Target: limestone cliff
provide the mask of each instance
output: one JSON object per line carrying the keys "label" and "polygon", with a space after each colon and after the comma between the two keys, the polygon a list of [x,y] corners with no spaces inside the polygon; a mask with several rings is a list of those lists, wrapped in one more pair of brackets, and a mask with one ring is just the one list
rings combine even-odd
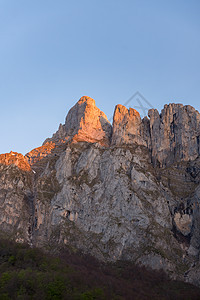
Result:
{"label": "limestone cliff", "polygon": [[125,106],[121,105],[117,105],[114,112],[113,121],[112,145],[132,144],[136,144],[143,145],[147,146],[148,142],[146,137],[148,136],[146,134],[144,137],[144,121],[143,123],[139,114],[136,110],[131,108],[128,110]]}
{"label": "limestone cliff", "polygon": [[1,211],[0,216],[0,229],[7,235],[14,236],[15,240],[20,241],[28,241],[32,243],[31,235],[33,222],[32,217],[34,213],[33,202],[33,178],[34,174],[32,171],[30,166],[24,156],[15,152],[11,152],[9,153],[0,155],[0,207]]}
{"label": "limestone cliff", "polygon": [[116,106],[112,128],[105,115],[95,105],[94,99],[83,96],[69,112],[64,125],[60,125],[59,130],[40,147],[33,150],[24,157],[16,153],[0,155],[0,202],[1,214],[0,227],[1,231],[11,234],[18,240],[25,240],[31,244],[57,250],[61,247],[69,247],[72,251],[78,248],[105,261],[122,259],[129,260],[157,269],[163,268],[171,277],[192,282],[200,286],[200,265],[199,260],[200,238],[200,154],[199,150],[200,116],[192,107],[175,104],[166,105],[160,114],[155,110],[149,110],[149,118],[141,119],[139,113],[133,109],[128,109],[121,105]]}
{"label": "limestone cliff", "polygon": [[161,166],[165,166],[181,160],[187,161],[196,159],[200,154],[200,116],[199,112],[192,107],[188,105],[184,106],[181,104],[170,104],[165,106],[160,115],[159,115],[158,111],[153,109],[149,111],[150,123],[151,144],[152,158],[156,164],[156,159]]}
{"label": "limestone cliff", "polygon": [[149,119],[145,118],[141,120],[139,113],[135,110],[131,108],[129,110],[125,107],[121,105],[116,105],[113,121],[113,127],[112,144],[114,145],[131,144],[146,145],[151,152],[152,161],[154,165],[158,165],[161,167],[168,166],[178,161],[187,161],[196,159],[200,154],[200,114],[192,107],[188,105],[184,106],[181,104],[169,104],[164,107],[160,114],[155,108],[148,111]]}

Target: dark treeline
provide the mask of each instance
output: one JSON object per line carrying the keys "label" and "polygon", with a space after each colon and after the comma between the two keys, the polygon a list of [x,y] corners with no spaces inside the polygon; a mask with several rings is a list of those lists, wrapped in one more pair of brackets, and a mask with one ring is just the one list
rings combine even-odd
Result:
{"label": "dark treeline", "polygon": [[35,248],[30,248],[26,245],[12,242],[1,238],[0,243],[0,300],[19,299],[35,299],[39,300],[46,299],[81,299],[85,300],[100,299],[114,299],[114,300],[127,299],[200,299],[200,289],[192,285],[177,281],[170,280],[162,271],[157,272],[141,267],[136,266],[129,262],[118,262],[114,264],[103,264],[92,257],[86,256],[79,253],[72,253],[65,250],[58,256],[53,256]]}

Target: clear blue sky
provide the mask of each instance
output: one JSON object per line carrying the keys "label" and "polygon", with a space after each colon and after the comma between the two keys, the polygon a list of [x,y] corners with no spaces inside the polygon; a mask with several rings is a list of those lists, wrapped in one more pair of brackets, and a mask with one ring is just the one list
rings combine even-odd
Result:
{"label": "clear blue sky", "polygon": [[1,105],[0,130],[0,153],[16,151],[24,154],[34,148],[41,145],[43,141],[57,130],[59,123],[63,123],[68,111],[82,95],[87,95],[95,99],[97,106],[107,114],[108,118],[112,115],[116,104],[123,104],[135,91],[140,91],[151,104],[160,110],[165,103],[174,102],[189,104],[200,110],[200,0],[194,0],[102,0],[76,0],[72,1],[64,0],[0,0],[0,101]]}

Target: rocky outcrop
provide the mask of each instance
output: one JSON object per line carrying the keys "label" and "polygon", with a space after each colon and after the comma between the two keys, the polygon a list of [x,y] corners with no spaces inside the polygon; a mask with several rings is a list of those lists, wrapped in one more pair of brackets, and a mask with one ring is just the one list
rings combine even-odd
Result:
{"label": "rocky outcrop", "polygon": [[200,243],[200,177],[199,136],[199,113],[189,106],[174,104],[166,105],[160,114],[155,110],[149,110],[149,118],[141,119],[139,113],[133,109],[128,109],[121,105],[116,106],[113,121],[113,130],[105,115],[95,105],[94,99],[83,96],[67,115],[65,124],[60,126],[58,131],[40,147],[33,150],[25,156],[15,153],[0,155],[0,206],[1,212],[0,229],[6,233],[11,232],[15,239],[26,241],[34,245],[58,250],[62,247],[68,247],[73,250],[78,248],[105,261],[122,259],[131,260],[155,269],[163,268],[171,277],[189,281],[200,285],[200,278],[198,274],[200,267],[199,257]]}
{"label": "rocky outcrop", "polygon": [[144,122],[142,122],[140,115],[136,110],[132,108],[128,109],[125,106],[121,105],[117,105],[114,112],[113,121],[112,145],[134,144],[135,144],[148,146],[147,145],[148,143],[146,134],[144,138],[145,131],[144,128]]}
{"label": "rocky outcrop", "polygon": [[178,161],[187,161],[196,159],[200,154],[200,114],[192,107],[188,105],[184,106],[181,104],[169,104],[164,107],[160,114],[155,108],[148,111],[149,119],[145,118],[141,120],[139,113],[135,110],[131,108],[129,110],[125,107],[121,105],[116,106],[113,119],[113,126],[112,145],[135,144],[147,146],[151,152],[152,160],[154,166],[165,167],[170,165]]}
{"label": "rocky outcrop", "polygon": [[27,242],[32,243],[31,234],[32,236],[32,227],[33,221],[32,217],[34,212],[33,201],[33,182],[34,174],[31,169],[27,162],[22,154],[12,152],[4,155],[0,155],[0,223],[0,231],[4,233],[5,236],[13,238],[17,241],[22,242]]}
{"label": "rocky outcrop", "polygon": [[152,109],[149,112],[150,122],[150,126],[151,144],[150,148],[152,152],[152,157],[154,164],[159,164],[161,167],[170,165],[176,161],[185,160],[183,161],[193,160],[197,158],[200,154],[200,116],[199,112],[192,107],[188,105],[184,106],[181,104],[171,104],[163,106],[164,108],[159,115],[158,110]]}
{"label": "rocky outcrop", "polygon": [[73,140],[73,142],[79,142],[81,141],[93,143],[97,142],[103,146],[109,146],[110,144],[111,135],[112,131],[112,127],[108,120],[106,116],[100,109],[95,106],[95,100],[87,96],[83,96],[79,100],[74,107],[71,108],[66,118],[65,124],[59,126],[59,130],[54,134],[51,140],[56,142],[63,141],[69,141]]}
{"label": "rocky outcrop", "polygon": [[47,142],[42,146],[34,149],[29,152],[25,155],[25,157],[30,165],[33,165],[39,161],[40,161],[47,156],[52,153],[52,151],[55,147],[55,143],[49,142]]}
{"label": "rocky outcrop", "polygon": [[189,105],[185,106],[181,104],[166,104],[160,115],[156,109],[149,110],[149,120],[146,116],[142,121],[138,112],[133,108],[128,109],[122,105],[116,106],[113,118],[113,130],[104,113],[97,108],[94,99],[84,96],[77,103],[69,112],[66,118],[65,124],[59,126],[59,130],[55,133],[51,139],[47,139],[42,147],[37,148],[28,153],[26,156],[31,164],[49,154],[56,145],[71,142],[81,142],[98,143],[102,146],[108,147],[110,143],[114,146],[126,144],[134,144],[146,146],[151,153],[152,161],[154,166],[165,167],[170,165],[177,161],[184,161],[193,160],[200,155],[200,116],[199,112]]}
{"label": "rocky outcrop", "polygon": [[30,171],[31,169],[31,168],[26,158],[21,154],[16,152],[12,152],[12,150],[10,153],[2,154],[0,156],[0,164],[8,166],[10,165],[14,165],[18,167],[20,169],[26,171]]}

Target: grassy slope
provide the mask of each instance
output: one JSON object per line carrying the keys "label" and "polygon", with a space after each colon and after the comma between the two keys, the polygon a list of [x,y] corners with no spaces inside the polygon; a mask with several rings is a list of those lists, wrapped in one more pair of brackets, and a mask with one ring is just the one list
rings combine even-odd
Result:
{"label": "grassy slope", "polygon": [[120,262],[114,265],[103,265],[92,257],[84,256],[80,254],[71,254],[64,251],[59,257],[48,255],[37,249],[32,249],[25,245],[14,243],[1,238],[0,243],[0,299],[35,299],[39,300],[46,299],[81,299],[85,300],[96,299],[176,299],[200,299],[200,289],[191,285],[181,282],[171,281],[161,272],[148,271],[144,268],[138,267],[130,263]]}

